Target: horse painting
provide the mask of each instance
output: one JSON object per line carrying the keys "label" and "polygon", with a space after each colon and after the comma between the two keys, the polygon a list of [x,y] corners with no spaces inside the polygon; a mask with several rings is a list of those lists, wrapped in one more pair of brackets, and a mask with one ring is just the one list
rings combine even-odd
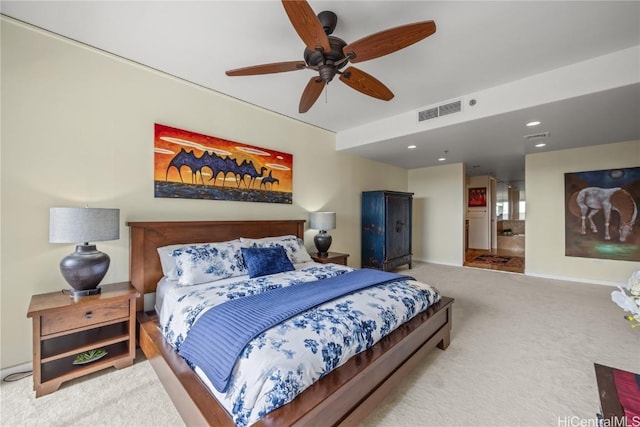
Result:
{"label": "horse painting", "polygon": [[570,212],[581,219],[581,235],[587,235],[586,226],[588,221],[592,233],[598,233],[597,227],[592,218],[602,210],[604,215],[604,240],[611,240],[610,229],[610,220],[612,211],[617,212],[620,220],[619,229],[619,241],[624,243],[632,232],[637,216],[637,206],[631,195],[625,190],[618,187],[610,188],[588,187],[572,194],[569,203]]}

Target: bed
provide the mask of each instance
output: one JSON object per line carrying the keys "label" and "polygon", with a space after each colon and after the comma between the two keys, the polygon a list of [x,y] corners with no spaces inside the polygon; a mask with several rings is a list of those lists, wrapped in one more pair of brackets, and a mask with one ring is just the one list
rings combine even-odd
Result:
{"label": "bed", "polygon": [[[420,361],[423,356],[435,347],[445,349],[449,346],[453,303],[451,298],[441,296],[439,301],[403,324],[370,348],[354,356],[305,390],[292,401],[267,414],[253,425],[260,426],[283,425],[355,425],[364,419],[385,397]],[[237,238],[258,239],[266,237],[291,235],[303,238],[304,220],[285,220],[281,221],[206,221],[184,222],[129,222],[131,240],[130,253],[131,282],[141,295],[154,294],[163,275],[157,248],[176,244],[232,241]],[[137,301],[139,329],[139,344],[187,425],[231,426],[236,424],[227,411],[196,373],[164,337],[156,314],[144,311],[144,297]]]}

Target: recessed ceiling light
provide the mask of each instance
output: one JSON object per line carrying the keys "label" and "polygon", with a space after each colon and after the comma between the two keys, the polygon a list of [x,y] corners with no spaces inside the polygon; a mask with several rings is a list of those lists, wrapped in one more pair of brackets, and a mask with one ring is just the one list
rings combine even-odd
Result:
{"label": "recessed ceiling light", "polygon": [[532,121],[525,124],[527,125],[525,126],[529,127],[536,126],[542,123],[539,121]]}
{"label": "recessed ceiling light", "polygon": [[410,145],[406,148],[410,149],[414,149],[418,146],[414,145]]}
{"label": "recessed ceiling light", "polygon": [[546,144],[544,143],[537,143],[539,144],[535,144],[536,149],[537,148],[540,148],[546,146]]}
{"label": "recessed ceiling light", "polygon": [[439,160],[441,162],[446,160],[446,158],[445,157],[442,157],[438,158],[438,162]]}

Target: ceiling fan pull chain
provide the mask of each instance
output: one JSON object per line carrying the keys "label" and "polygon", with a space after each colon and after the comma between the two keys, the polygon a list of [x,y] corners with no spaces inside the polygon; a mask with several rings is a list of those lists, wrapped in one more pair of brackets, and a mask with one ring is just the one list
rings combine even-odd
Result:
{"label": "ceiling fan pull chain", "polygon": [[325,104],[328,104],[328,84],[326,84],[325,87]]}

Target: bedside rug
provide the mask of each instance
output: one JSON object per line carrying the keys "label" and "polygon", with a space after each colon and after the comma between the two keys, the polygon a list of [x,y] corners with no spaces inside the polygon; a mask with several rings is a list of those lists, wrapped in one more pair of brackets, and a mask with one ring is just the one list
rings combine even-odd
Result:
{"label": "bedside rug", "polygon": [[512,258],[513,257],[508,256],[486,255],[480,255],[476,257],[475,257],[473,261],[476,262],[480,262],[490,264],[498,264],[503,265],[508,263]]}

